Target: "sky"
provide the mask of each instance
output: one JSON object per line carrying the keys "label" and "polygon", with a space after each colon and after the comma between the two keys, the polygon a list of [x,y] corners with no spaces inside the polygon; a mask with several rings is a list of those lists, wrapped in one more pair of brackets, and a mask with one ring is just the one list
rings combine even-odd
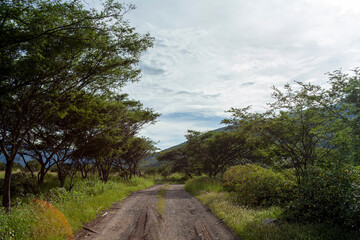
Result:
{"label": "sky", "polygon": [[[139,66],[142,70],[141,82],[128,84],[123,90],[132,98],[141,101],[144,105],[162,114],[155,125],[148,126],[140,133],[156,142],[159,149],[164,149],[184,142],[187,130],[207,131],[223,127],[220,123],[222,119],[230,117],[226,111],[232,107],[241,108],[251,105],[253,111],[263,112],[271,100],[272,86],[280,87],[287,83],[295,84],[295,81],[308,82],[326,86],[327,78],[326,73],[341,69],[345,72],[360,66],[360,1],[355,0],[181,0],[125,0],[120,2],[126,4],[136,4],[136,9],[126,14],[125,18],[140,33],[149,33],[155,38],[154,47],[148,50],[142,57]],[[97,6],[99,0],[83,0],[90,6]]]}

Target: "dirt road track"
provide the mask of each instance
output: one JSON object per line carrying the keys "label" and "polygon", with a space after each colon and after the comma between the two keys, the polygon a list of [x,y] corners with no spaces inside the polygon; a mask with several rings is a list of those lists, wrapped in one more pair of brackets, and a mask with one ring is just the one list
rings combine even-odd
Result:
{"label": "dirt road track", "polygon": [[172,185],[166,189],[165,199],[166,198],[164,213],[160,214],[157,206],[158,202],[157,193],[164,185],[157,185],[133,194],[120,203],[115,204],[112,208],[108,210],[106,215],[100,217],[85,227],[94,231],[84,230],[77,235],[76,239],[109,240],[155,240],[159,239],[164,240],[232,240],[238,239],[229,229],[206,208],[198,200],[194,198],[183,189],[183,185]]}

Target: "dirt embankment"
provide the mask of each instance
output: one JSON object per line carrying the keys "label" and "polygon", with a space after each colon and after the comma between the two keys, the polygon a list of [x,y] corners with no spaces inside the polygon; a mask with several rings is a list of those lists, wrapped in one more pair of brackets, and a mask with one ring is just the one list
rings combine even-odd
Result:
{"label": "dirt embankment", "polygon": [[[83,230],[77,235],[76,239],[100,239],[139,240],[147,239],[155,240],[159,239],[168,240],[190,240],[194,239],[207,240],[217,240],[238,239],[229,229],[206,208],[198,200],[194,198],[183,189],[183,185],[172,185],[166,188],[162,184],[134,193],[122,202],[114,205],[107,213],[86,226],[87,230]],[[165,197],[165,208],[159,206],[160,198]],[[160,189],[166,189],[166,194],[157,194]]]}

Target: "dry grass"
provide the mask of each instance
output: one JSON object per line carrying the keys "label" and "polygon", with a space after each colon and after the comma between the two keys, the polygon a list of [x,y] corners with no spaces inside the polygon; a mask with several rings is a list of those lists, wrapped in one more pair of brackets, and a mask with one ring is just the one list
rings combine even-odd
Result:
{"label": "dry grass", "polygon": [[240,238],[248,240],[286,240],[290,239],[297,240],[353,240],[360,239],[359,232],[323,225],[305,224],[291,223],[283,222],[279,225],[266,225],[262,224],[263,220],[267,218],[277,218],[282,214],[282,209],[278,207],[262,208],[249,208],[234,204],[231,200],[229,193],[219,192],[221,193],[211,192],[202,192],[197,197],[201,202],[209,207],[215,215],[216,215],[221,219],[232,229],[237,233]]}
{"label": "dry grass", "polygon": [[[209,207],[213,213],[226,223],[227,226],[234,230],[241,239],[252,240],[337,240],[356,240],[360,239],[360,231],[339,228],[322,224],[305,224],[290,222],[286,222],[285,220],[281,220],[281,216],[283,211],[282,207],[265,207],[261,208],[251,207],[246,207],[242,205],[236,204],[232,196],[229,192],[224,192],[221,186],[221,180],[211,179],[203,177],[190,180],[186,182],[185,189],[200,200],[203,204]],[[280,219],[280,224],[276,225],[273,224],[265,225],[261,222],[267,218],[273,218]]]}
{"label": "dry grass", "polygon": [[31,238],[36,239],[48,239],[50,235],[52,239],[73,239],[73,234],[70,226],[67,220],[63,214],[55,207],[49,203],[45,201],[39,200],[41,199],[37,199],[33,201],[34,207],[37,211],[37,215],[38,219],[32,229],[31,233]]}

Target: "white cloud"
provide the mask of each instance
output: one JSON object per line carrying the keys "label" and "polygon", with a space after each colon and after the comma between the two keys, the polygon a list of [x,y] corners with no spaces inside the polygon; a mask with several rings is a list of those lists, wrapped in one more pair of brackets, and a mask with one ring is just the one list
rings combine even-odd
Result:
{"label": "white cloud", "polygon": [[[132,97],[141,101],[148,106],[163,114],[187,113],[205,117],[214,116],[225,117],[224,111],[232,107],[244,107],[252,104],[255,110],[263,111],[267,102],[271,101],[271,85],[279,86],[294,80],[324,84],[326,80],[324,73],[341,68],[347,70],[360,65],[360,33],[357,29],[360,22],[360,2],[347,0],[342,1],[324,0],[299,0],[295,1],[281,0],[268,1],[262,0],[253,1],[237,0],[218,1],[212,0],[154,1],[134,1],[139,8],[128,15],[131,24],[137,26],[138,31],[151,33],[156,39],[154,48],[148,51],[142,59],[143,77],[141,82],[130,85],[124,89]],[[191,121],[182,119],[165,119],[144,131],[147,135],[165,142],[172,143],[183,138],[187,128],[202,130],[204,122]]]}

